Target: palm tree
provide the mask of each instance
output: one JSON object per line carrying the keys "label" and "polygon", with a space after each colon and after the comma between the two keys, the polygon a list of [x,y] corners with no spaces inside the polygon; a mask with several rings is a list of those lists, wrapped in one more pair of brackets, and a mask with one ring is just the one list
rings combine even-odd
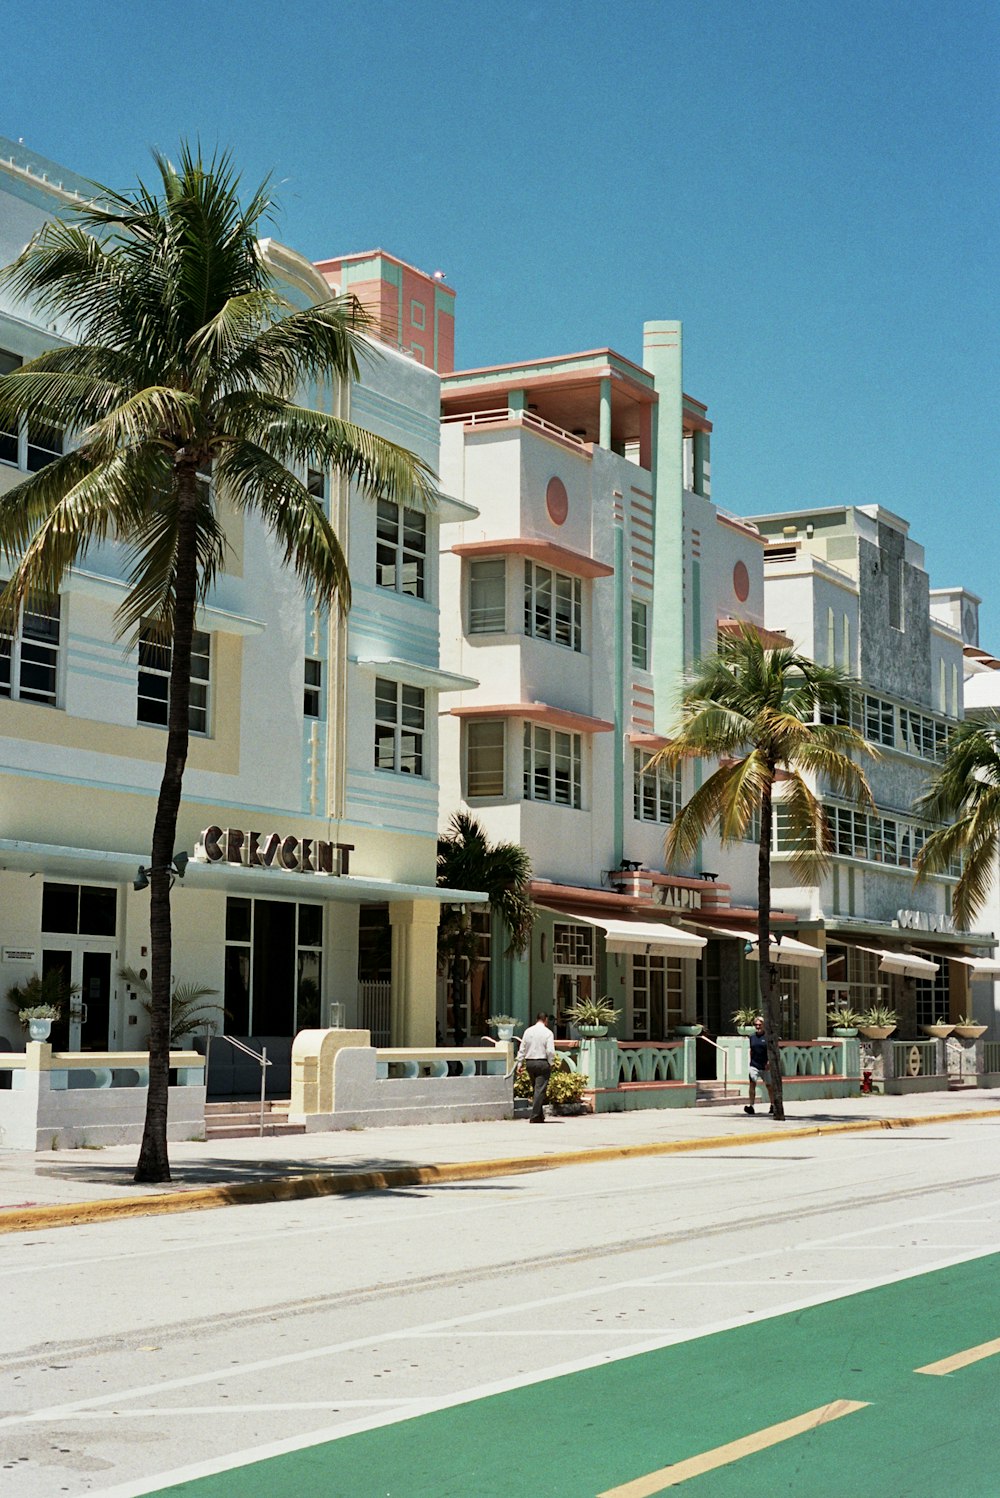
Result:
{"label": "palm tree", "polygon": [[[510,843],[491,844],[481,824],[467,812],[456,812],[452,817],[446,834],[438,842],[437,877],[439,886],[482,891],[488,895],[490,911],[497,913],[508,937],[508,952],[519,954],[526,951],[530,938],[535,914],[528,895],[532,869],[529,857],[522,845]],[[438,952],[450,969],[453,992],[457,992],[461,974],[468,975],[478,965],[480,953],[478,936],[464,907],[445,907],[439,929]]]}
{"label": "palm tree", "polygon": [[682,691],[680,728],[673,742],[653,758],[673,770],[686,759],[717,759],[720,765],[681,809],[665,839],[667,861],[684,862],[694,857],[705,834],[717,827],[724,845],[743,842],[755,816],[759,816],[758,867],[758,941],[761,1012],[765,1015],[775,1117],[784,1119],[778,1043],[780,1023],[769,962],[772,832],[776,807],[781,815],[781,844],[792,852],[792,874],[804,883],[815,876],[827,857],[829,834],[821,800],[809,780],[870,808],[874,805],[867,779],[851,756],[859,752],[875,753],[857,731],[849,726],[852,680],[835,668],[819,665],[789,647],[767,648],[752,625],[743,625],[738,634],[720,641],[718,652],[695,665]]}
{"label": "palm tree", "polygon": [[968,930],[987,897],[1000,844],[1000,716],[992,715],[979,719],[970,719],[959,724],[951,736],[947,756],[917,807],[932,819],[950,823],[929,836],[917,858],[917,878],[922,880],[933,872],[949,872],[960,859],[961,871],[952,896],[953,914],[957,927]]}
{"label": "palm tree", "polygon": [[176,167],[156,153],[159,184],[122,193],[104,189],[70,221],[48,223],[4,275],[5,286],[46,317],[68,321],[77,343],[48,351],[0,381],[0,420],[30,419],[78,438],[72,450],[0,497],[0,546],[19,559],[0,603],[11,620],[29,595],[57,591],[65,572],[95,544],[115,540],[128,560],[128,591],[115,621],[133,644],[144,627],[172,646],[165,759],[152,836],[150,929],[152,1008],[148,1102],[136,1181],[169,1180],[166,1142],[171,962],[171,866],[188,744],[192,633],[196,607],[204,601],[226,558],[225,509],[259,516],[303,586],[322,604],[348,608],[350,593],[345,556],[322,506],[294,472],[311,467],[344,475],[366,495],[422,508],[436,496],[431,474],[411,453],[342,420],[295,403],[295,393],[312,381],[355,379],[369,348],[362,335],[366,319],[354,299],[329,299],[299,312],[277,290],[256,232],[270,204],[265,183],[243,205],[238,176],[228,153],[206,160],[185,144]]}

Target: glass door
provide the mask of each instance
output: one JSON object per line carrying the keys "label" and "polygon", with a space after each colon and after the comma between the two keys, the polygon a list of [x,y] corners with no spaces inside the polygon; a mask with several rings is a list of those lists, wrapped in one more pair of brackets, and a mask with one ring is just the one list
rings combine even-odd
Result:
{"label": "glass door", "polygon": [[110,1024],[113,948],[74,943],[61,948],[42,948],[42,976],[54,970],[59,970],[65,981],[77,986],[64,1013],[52,1026],[51,1041],[54,1050],[108,1050],[111,1044]]}

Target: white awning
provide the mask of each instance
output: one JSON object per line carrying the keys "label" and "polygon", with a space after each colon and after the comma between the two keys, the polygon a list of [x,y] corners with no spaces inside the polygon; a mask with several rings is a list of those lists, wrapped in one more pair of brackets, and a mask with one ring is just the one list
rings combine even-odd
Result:
{"label": "white awning", "polygon": [[613,952],[659,949],[660,954],[695,960],[699,959],[707,943],[705,938],[663,923],[645,922],[585,915],[575,912],[568,912],[572,919],[597,927],[605,932],[607,950]]}
{"label": "white awning", "polygon": [[960,962],[970,969],[970,978],[1000,978],[1000,958],[978,958],[962,955],[957,955],[948,953],[948,960]]}
{"label": "white awning", "polygon": [[[769,960],[771,964],[789,966],[820,967],[824,953],[819,949],[789,936],[782,935],[779,942],[773,935],[769,949]],[[749,961],[759,961],[758,940],[756,933],[722,928],[712,928],[712,934],[752,944],[753,950],[747,955]]]}
{"label": "white awning", "polygon": [[863,950],[879,957],[879,971],[908,977],[932,978],[939,972],[939,964],[911,953],[891,950],[859,947]]}
{"label": "white awning", "polygon": [[389,657],[350,657],[351,662],[371,674],[380,675],[403,684],[442,692],[471,690],[481,685],[478,679],[418,663]]}

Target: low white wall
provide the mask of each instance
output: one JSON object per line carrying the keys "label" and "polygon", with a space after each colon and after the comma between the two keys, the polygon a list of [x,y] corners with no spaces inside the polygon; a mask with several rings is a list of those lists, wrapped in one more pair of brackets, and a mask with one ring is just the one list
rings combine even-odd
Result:
{"label": "low white wall", "polygon": [[[0,1092],[0,1147],[39,1151],[141,1142],[145,1120],[147,1089],[143,1087],[52,1089],[47,1073],[23,1073],[27,1085]],[[205,1138],[205,1089],[202,1085],[169,1088],[167,1137],[173,1141]]]}
{"label": "low white wall", "polygon": [[378,1077],[378,1053],[374,1047],[349,1046],[337,1051],[334,1061],[335,1111],[324,1113],[289,1113],[289,1122],[305,1126],[307,1132],[443,1122],[461,1122],[513,1118],[513,1080],[505,1075],[394,1078]]}

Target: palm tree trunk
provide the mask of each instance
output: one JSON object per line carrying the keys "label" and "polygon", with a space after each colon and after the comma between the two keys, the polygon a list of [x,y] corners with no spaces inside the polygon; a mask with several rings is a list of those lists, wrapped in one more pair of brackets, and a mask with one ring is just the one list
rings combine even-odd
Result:
{"label": "palm tree trunk", "polygon": [[150,899],[151,1010],[149,1044],[149,1077],[144,1132],[134,1178],[136,1182],[157,1183],[171,1180],[167,1144],[167,1121],[169,1094],[170,1012],[172,941],[170,889],[174,880],[170,870],[175,850],[176,832],[189,739],[190,670],[197,583],[196,518],[196,466],[188,461],[177,477],[179,507],[167,742],[151,848]]}
{"label": "palm tree trunk", "polygon": [[758,958],[761,1011],[765,1019],[768,1053],[768,1060],[774,1116],[779,1120],[784,1120],[782,1079],[780,1069],[780,1013],[771,979],[770,948],[771,861],[774,767],[769,765],[769,774],[761,798],[761,822],[758,855]]}

